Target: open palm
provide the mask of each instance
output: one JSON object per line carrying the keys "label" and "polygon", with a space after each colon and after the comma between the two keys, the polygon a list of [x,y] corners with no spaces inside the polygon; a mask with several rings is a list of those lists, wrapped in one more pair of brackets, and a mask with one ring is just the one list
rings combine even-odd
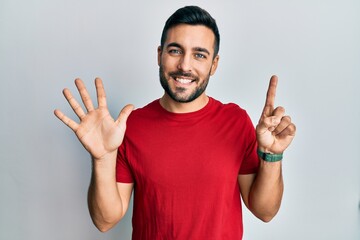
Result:
{"label": "open palm", "polygon": [[95,82],[98,104],[98,108],[94,108],[93,104],[84,84],[80,79],[76,79],[75,83],[87,112],[86,114],[84,111],[68,89],[64,89],[63,93],[75,113],[80,118],[80,123],[77,123],[68,117],[59,110],[55,110],[55,115],[65,124],[74,131],[80,141],[87,151],[91,154],[94,159],[101,159],[107,154],[116,151],[121,144],[122,143],[126,128],[126,121],[134,106],[130,105],[125,106],[121,111],[117,119],[115,121],[111,116],[107,107],[105,91],[101,79],[97,78]]}

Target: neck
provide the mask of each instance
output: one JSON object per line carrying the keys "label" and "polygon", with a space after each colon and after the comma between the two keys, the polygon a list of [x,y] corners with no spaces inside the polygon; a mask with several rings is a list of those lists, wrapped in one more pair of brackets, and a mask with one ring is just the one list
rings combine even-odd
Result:
{"label": "neck", "polygon": [[160,103],[162,107],[166,110],[170,112],[177,113],[188,113],[197,111],[205,107],[209,100],[209,97],[204,93],[196,99],[191,102],[185,103],[178,102],[174,100],[168,95],[165,93],[160,99]]}

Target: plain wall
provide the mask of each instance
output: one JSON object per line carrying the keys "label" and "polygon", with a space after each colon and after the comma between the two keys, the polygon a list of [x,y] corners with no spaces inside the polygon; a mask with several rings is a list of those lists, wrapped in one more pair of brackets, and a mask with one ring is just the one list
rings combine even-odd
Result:
{"label": "plain wall", "polygon": [[280,240],[320,239],[335,240],[342,239],[353,240],[360,239],[359,201],[360,197],[360,82],[360,2],[355,0],[323,1],[316,0],[294,1],[279,0],[271,1],[153,1],[31,0],[0,0],[0,102],[0,239],[27,240],[50,239],[54,240],[131,239],[131,209],[121,223],[106,234],[99,233],[92,223],[88,213],[86,198],[91,170],[89,155],[82,147],[72,131],[55,118],[52,110],[59,108],[71,117],[75,117],[60,91],[67,86],[76,93],[73,80],[80,76],[86,83],[91,95],[95,98],[94,77],[101,76],[104,82],[111,114],[115,117],[127,102],[140,107],[163,94],[159,83],[156,51],[164,23],[175,10],[186,5],[198,5],[209,11],[218,22],[221,36],[220,61],[217,73],[211,78],[207,93],[224,102],[234,102],[246,109],[256,125],[262,109],[269,79],[273,73],[279,75],[279,82],[276,103],[285,107],[297,126],[297,136],[285,154],[283,165],[285,191],[281,210],[273,221],[265,224],[244,210],[245,240],[275,239]]}

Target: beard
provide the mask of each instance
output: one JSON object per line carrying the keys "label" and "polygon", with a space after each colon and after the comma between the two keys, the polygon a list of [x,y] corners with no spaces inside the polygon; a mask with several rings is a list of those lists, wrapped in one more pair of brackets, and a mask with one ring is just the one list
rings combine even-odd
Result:
{"label": "beard", "polygon": [[[169,81],[166,77],[162,66],[160,66],[159,69],[159,73],[160,81],[161,85],[165,91],[174,101],[182,103],[187,103],[191,102],[196,99],[203,93],[204,93],[208,84],[210,77],[210,72],[203,81],[189,94],[185,95],[187,88],[180,87],[176,87],[175,90],[172,90],[169,85],[168,81]],[[181,71],[177,71],[175,72],[170,72],[169,74],[169,78],[173,78],[175,79],[178,77],[190,77],[195,80],[193,81],[195,82],[199,82],[199,78],[198,77],[191,74],[192,73],[188,73]]]}

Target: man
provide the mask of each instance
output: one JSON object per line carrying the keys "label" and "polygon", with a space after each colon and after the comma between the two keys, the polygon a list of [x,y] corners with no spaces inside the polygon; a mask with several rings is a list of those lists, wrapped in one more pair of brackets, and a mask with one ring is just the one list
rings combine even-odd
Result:
{"label": "man", "polygon": [[133,239],[241,239],[243,233],[240,195],[248,209],[256,216],[266,222],[270,221],[279,210],[283,192],[283,182],[281,168],[282,154],[295,136],[295,126],[282,107],[273,108],[277,81],[276,75],[271,78],[264,108],[255,131],[250,119],[244,110],[234,104],[224,104],[206,95],[205,90],[210,77],[217,69],[219,58],[218,54],[220,37],[215,20],[203,9],[193,6],[178,9],[166,22],[158,51],[160,82],[165,91],[163,96],[144,107],[133,111],[133,105],[126,105],[116,120],[111,117],[107,108],[105,93],[102,82],[98,77],[95,81],[97,92],[98,108],[94,107],[83,82],[78,78],[75,82],[87,111],[86,114],[67,88],[64,95],[80,120],[79,124],[65,116],[61,111],[55,109],[55,115],[73,130],[85,148],[92,156],[93,170],[88,196],[89,210],[94,223],[100,231],[106,231],[114,226],[125,214],[128,208],[131,195],[134,190]]}

